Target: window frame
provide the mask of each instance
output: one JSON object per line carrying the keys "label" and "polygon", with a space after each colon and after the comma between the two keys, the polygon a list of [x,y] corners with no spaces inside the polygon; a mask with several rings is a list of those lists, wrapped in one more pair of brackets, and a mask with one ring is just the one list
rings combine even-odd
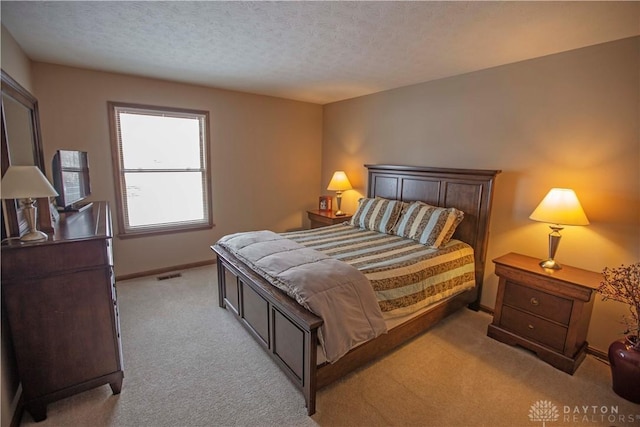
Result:
{"label": "window frame", "polygon": [[[208,111],[171,107],[154,106],[134,103],[128,103],[108,101],[108,108],[112,162],[114,178],[116,206],[117,208],[118,238],[146,237],[156,235],[210,229],[214,226],[212,215],[212,190],[210,148],[210,116]],[[116,121],[117,108],[137,110],[141,113],[147,111],[155,114],[168,116],[191,115],[204,116],[203,136],[200,141],[201,147],[204,151],[201,155],[201,159],[204,163],[204,183],[203,194],[205,198],[206,217],[204,222],[190,223],[173,223],[131,228],[127,220],[125,198],[125,172],[119,135],[118,119]]]}

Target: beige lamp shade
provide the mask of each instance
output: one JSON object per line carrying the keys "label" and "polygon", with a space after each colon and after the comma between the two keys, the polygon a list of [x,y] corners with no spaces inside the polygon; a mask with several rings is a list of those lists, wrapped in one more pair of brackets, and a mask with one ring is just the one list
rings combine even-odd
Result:
{"label": "beige lamp shade", "polygon": [[589,221],[575,193],[572,189],[558,188],[552,188],[528,218],[537,221],[562,225],[588,225]]}
{"label": "beige lamp shade", "polygon": [[336,171],[333,175],[331,180],[326,190],[333,191],[343,191],[353,189],[344,171]]}
{"label": "beige lamp shade", "polygon": [[15,199],[38,198],[57,196],[57,192],[42,173],[36,166],[10,166],[2,178],[0,191],[2,199]]}
{"label": "beige lamp shade", "polygon": [[24,214],[26,218],[29,229],[29,231],[20,237],[20,241],[25,242],[35,242],[49,239],[47,235],[41,231],[37,230],[35,199],[59,195],[37,166],[10,166],[5,173],[1,181],[0,194],[2,199],[21,199]]}

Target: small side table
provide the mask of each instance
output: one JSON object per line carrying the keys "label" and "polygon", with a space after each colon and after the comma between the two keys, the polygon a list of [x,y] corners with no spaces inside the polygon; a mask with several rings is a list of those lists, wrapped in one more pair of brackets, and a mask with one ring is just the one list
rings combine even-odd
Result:
{"label": "small side table", "polygon": [[339,216],[335,216],[335,211],[307,210],[309,220],[310,220],[312,229],[338,224],[343,222],[348,221],[352,218],[352,214],[348,214]]}
{"label": "small side table", "polygon": [[495,267],[495,273],[499,278],[499,285],[493,321],[488,327],[488,336],[510,345],[518,345],[535,352],[540,359],[569,374],[573,374],[585,357],[588,345],[586,338],[594,301],[593,293],[603,278],[600,274],[563,264],[561,270],[548,270],[538,266],[539,259],[514,253],[510,253],[493,260]]}

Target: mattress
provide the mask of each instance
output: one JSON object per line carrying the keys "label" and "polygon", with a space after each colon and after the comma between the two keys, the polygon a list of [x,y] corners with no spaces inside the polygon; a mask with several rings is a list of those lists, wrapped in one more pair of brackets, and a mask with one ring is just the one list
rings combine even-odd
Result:
{"label": "mattress", "polygon": [[327,227],[293,232],[280,233],[285,237],[352,265],[359,270],[369,279],[385,319],[407,316],[424,308],[475,286],[475,270],[473,249],[469,244],[453,239],[439,249],[429,248],[411,239],[359,228],[345,223]]}

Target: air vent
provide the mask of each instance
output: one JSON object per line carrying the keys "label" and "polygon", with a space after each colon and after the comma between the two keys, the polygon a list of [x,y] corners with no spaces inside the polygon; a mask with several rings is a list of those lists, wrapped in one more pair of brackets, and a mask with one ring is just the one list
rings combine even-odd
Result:
{"label": "air vent", "polygon": [[172,273],[167,275],[159,276],[158,275],[157,280],[164,280],[181,277],[181,273]]}

